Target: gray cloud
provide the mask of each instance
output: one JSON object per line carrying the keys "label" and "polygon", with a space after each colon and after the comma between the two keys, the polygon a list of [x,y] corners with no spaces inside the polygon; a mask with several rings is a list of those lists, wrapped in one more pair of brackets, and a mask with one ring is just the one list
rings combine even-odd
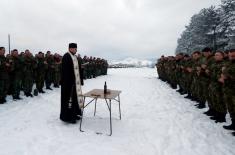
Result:
{"label": "gray cloud", "polygon": [[182,0],[178,1],[172,0],[71,0],[67,1],[63,0],[8,0],[0,0],[1,9],[0,14],[0,46],[7,46],[7,34],[10,33],[12,40],[12,48],[17,48],[21,51],[28,48],[35,53],[40,50],[44,51],[49,50],[63,54],[67,51],[67,44],[70,42],[77,42],[79,45],[79,50],[82,55],[93,55],[110,59],[118,59],[130,56],[140,58],[144,58],[157,57],[163,54],[173,54],[176,47],[177,39],[183,30],[185,25],[189,23],[190,17],[204,7],[212,5],[218,5],[221,0]]}

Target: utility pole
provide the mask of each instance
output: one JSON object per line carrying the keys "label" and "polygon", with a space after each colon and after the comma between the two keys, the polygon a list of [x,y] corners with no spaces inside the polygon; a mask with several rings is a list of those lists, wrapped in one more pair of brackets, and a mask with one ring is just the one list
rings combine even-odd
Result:
{"label": "utility pole", "polygon": [[10,47],[10,34],[8,34],[8,40],[9,50],[9,54],[11,54],[10,51],[11,50]]}

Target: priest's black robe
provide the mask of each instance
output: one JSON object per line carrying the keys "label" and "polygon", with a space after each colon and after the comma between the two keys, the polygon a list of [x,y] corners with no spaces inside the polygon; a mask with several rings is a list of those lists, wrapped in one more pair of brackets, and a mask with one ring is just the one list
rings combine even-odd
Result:
{"label": "priest's black robe", "polygon": [[[62,121],[69,122],[75,120],[76,120],[77,115],[81,115],[81,109],[79,108],[77,95],[76,91],[76,87],[75,82],[76,84],[76,78],[75,78],[73,61],[69,53],[67,53],[63,56],[62,61],[61,82],[61,109],[60,118]],[[79,68],[80,78],[81,85],[83,85],[83,72],[81,66],[81,64],[79,64]],[[71,103],[69,103],[71,96],[72,98],[72,105],[70,106]]]}

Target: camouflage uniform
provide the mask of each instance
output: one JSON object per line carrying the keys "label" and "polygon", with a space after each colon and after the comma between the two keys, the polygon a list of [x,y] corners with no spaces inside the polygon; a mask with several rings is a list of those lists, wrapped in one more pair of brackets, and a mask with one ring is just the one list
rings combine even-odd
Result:
{"label": "camouflage uniform", "polygon": [[210,82],[210,80],[207,74],[206,73],[207,66],[210,66],[213,62],[213,57],[208,57],[208,58],[204,56],[202,56],[199,61],[200,69],[199,74],[200,74],[199,78],[199,82],[198,85],[200,89],[199,90],[199,104],[198,108],[205,108],[205,104],[208,99],[208,89]]}
{"label": "camouflage uniform", "polygon": [[222,72],[222,69],[224,65],[224,62],[222,61],[215,61],[212,65],[211,64],[209,69],[210,73],[210,80],[211,80],[208,90],[209,88],[209,97],[208,104],[209,108],[213,109],[214,113],[214,119],[218,122],[223,122],[225,121],[226,109],[225,103],[223,102],[222,85],[218,80],[219,79]]}
{"label": "camouflage uniform", "polygon": [[54,60],[53,55],[51,55],[47,54],[46,57],[47,65],[47,69],[45,77],[46,87],[46,89],[48,89],[52,90],[50,87],[53,82],[54,74],[54,66],[55,68],[54,64]]}
{"label": "camouflage uniform", "polygon": [[13,99],[20,99],[19,94],[20,96],[21,84],[22,86],[23,73],[22,69],[24,68],[24,63],[23,65],[24,61],[23,58],[18,56],[13,56],[15,57],[12,57],[13,64],[13,68],[11,73],[12,83],[12,93]]}
{"label": "camouflage uniform", "polygon": [[45,58],[41,57],[43,58],[36,57],[38,58],[36,59],[37,61],[36,74],[35,78],[36,77],[35,79],[36,83],[36,88],[38,89],[39,93],[44,93],[43,88],[44,87],[45,75],[47,67],[47,65],[45,61]]}
{"label": "camouflage uniform", "polygon": [[[88,77],[88,65],[85,65],[83,71],[84,80],[85,79],[89,78]],[[87,63],[88,61],[86,56],[84,56],[82,61],[83,63]]]}
{"label": "camouflage uniform", "polygon": [[24,92],[27,97],[30,96],[32,97],[34,95],[30,94],[32,93],[32,89],[34,81],[34,70],[36,67],[36,62],[33,57],[34,56],[28,55],[26,57],[25,55],[24,62],[24,71],[23,86]]}
{"label": "camouflage uniform", "polygon": [[91,59],[91,72],[92,78],[96,78],[97,75],[96,70],[97,69],[96,66],[97,68],[96,63],[94,60],[96,59]]}
{"label": "camouflage uniform", "polygon": [[192,79],[191,90],[190,90],[192,94],[193,100],[198,101],[199,101],[200,92],[199,81],[198,67],[199,65],[199,59],[193,59],[192,62]]}
{"label": "camouflage uniform", "polygon": [[5,102],[6,102],[5,98],[6,98],[8,92],[9,86],[9,72],[8,74],[10,67],[11,66],[7,66],[7,62],[10,65],[7,60],[7,58],[3,55],[1,56],[0,57],[0,104],[4,103]]}
{"label": "camouflage uniform", "polygon": [[192,68],[192,60],[190,57],[185,63],[185,79],[184,77],[185,81],[185,89],[188,95],[188,96],[185,97],[190,99],[192,96],[191,88],[191,84],[193,79],[193,75],[192,72],[191,72],[188,70]]}
{"label": "camouflage uniform", "polygon": [[184,84],[184,80],[183,67],[184,62],[183,58],[177,58],[176,62],[176,66],[175,75],[176,81],[179,86],[179,90],[176,90],[181,94],[185,94]]}
{"label": "camouflage uniform", "polygon": [[91,61],[90,57],[88,61],[89,63],[87,66],[87,75],[88,79],[91,79],[93,74],[92,75],[93,69],[92,59]]}
{"label": "camouflage uniform", "polygon": [[61,61],[59,57],[57,55],[55,58],[54,68],[53,72],[54,70],[53,76],[54,74],[54,81],[53,79],[54,83],[54,87],[57,87],[58,88],[60,83],[61,75]]}
{"label": "camouflage uniform", "polygon": [[231,129],[235,130],[235,60],[229,60],[231,61],[227,62],[225,66],[226,66],[224,70],[223,69],[223,74],[226,78],[224,82],[223,91],[224,97],[224,101],[226,105],[232,121],[232,124],[229,126],[225,126],[223,127],[227,129]]}
{"label": "camouflage uniform", "polygon": [[107,71],[108,65],[107,60],[106,62],[103,58],[101,61],[101,75],[107,75]]}
{"label": "camouflage uniform", "polygon": [[167,69],[168,74],[167,72],[169,78],[168,79],[172,88],[175,89],[177,88],[177,84],[176,73],[176,62],[174,57],[170,58],[167,64],[168,71]]}

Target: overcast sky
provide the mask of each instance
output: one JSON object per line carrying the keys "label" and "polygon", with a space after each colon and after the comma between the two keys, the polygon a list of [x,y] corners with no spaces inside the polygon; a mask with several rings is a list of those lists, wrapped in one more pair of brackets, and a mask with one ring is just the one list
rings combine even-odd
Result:
{"label": "overcast sky", "polygon": [[96,56],[108,59],[122,59],[126,57],[149,58],[158,57],[163,54],[168,55],[173,55],[177,44],[177,39],[189,22],[192,15],[199,12],[202,8],[220,4],[220,0],[0,0],[0,46],[8,47],[7,36],[10,32],[11,38],[12,48],[16,48],[20,51],[24,51],[26,48],[30,50],[34,53],[40,51],[44,52],[48,50],[62,54],[66,53],[69,42],[78,42],[78,51],[83,55],[89,55]]}

